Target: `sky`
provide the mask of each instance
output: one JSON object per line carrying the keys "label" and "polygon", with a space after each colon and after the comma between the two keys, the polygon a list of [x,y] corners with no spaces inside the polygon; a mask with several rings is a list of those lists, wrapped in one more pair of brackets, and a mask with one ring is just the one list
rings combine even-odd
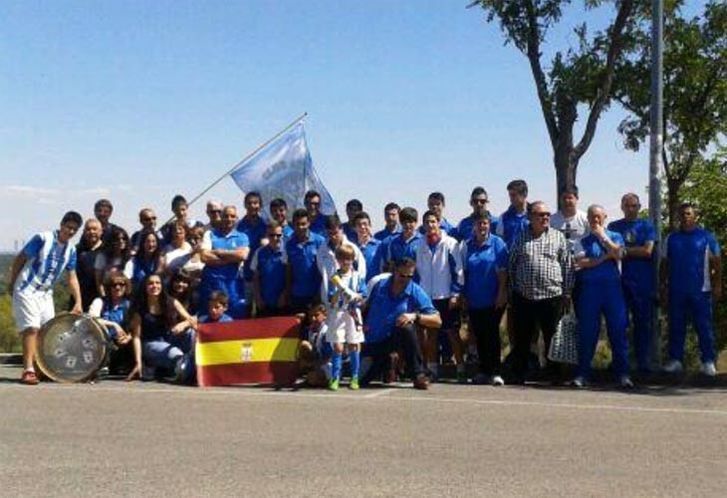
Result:
{"label": "sky", "polygon": [[[555,178],[550,147],[526,58],[505,41],[497,24],[487,24],[482,10],[466,8],[467,0],[267,1],[2,1],[0,9],[0,250],[12,251],[35,232],[55,228],[64,212],[72,209],[90,217],[95,199],[108,197],[116,207],[111,221],[136,231],[140,207],[151,206],[163,219],[170,215],[170,200],[177,192],[191,198],[304,111],[308,143],[317,171],[342,211],[347,199],[360,198],[377,228],[383,224],[383,205],[391,200],[425,210],[428,192],[443,191],[447,201],[446,216],[454,223],[469,213],[468,196],[474,186],[483,185],[490,195],[492,212],[507,209],[506,183],[520,177],[530,183],[530,198],[555,202]],[[611,217],[617,217],[620,195],[629,190],[644,194],[648,181],[648,154],[625,151],[616,129],[625,112],[615,106],[602,117],[594,142],[580,163],[578,179],[582,206],[596,202],[605,205]],[[573,22],[587,19],[602,27],[614,14],[612,4],[585,14],[577,1],[550,36],[545,55],[574,43]],[[204,199],[213,198],[242,206],[241,193],[228,177],[191,209],[194,216],[204,219]]]}

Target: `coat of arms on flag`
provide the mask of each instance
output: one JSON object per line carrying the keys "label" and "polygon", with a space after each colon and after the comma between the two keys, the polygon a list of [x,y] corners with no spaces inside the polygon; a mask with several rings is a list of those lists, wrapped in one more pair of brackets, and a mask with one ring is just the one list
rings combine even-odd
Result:
{"label": "coat of arms on flag", "polygon": [[298,353],[300,321],[292,316],[240,320],[224,323],[200,324],[197,335],[196,357],[198,384],[203,387],[242,384],[259,384],[292,385],[298,377]]}

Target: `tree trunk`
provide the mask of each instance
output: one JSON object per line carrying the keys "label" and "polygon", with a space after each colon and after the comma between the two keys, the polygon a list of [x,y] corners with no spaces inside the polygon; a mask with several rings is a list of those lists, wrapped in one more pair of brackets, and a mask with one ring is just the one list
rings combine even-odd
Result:
{"label": "tree trunk", "polygon": [[561,193],[566,189],[572,188],[576,187],[576,178],[578,162],[573,151],[572,147],[560,147],[555,151],[554,158],[554,164],[556,172],[557,194],[556,204],[560,210]]}

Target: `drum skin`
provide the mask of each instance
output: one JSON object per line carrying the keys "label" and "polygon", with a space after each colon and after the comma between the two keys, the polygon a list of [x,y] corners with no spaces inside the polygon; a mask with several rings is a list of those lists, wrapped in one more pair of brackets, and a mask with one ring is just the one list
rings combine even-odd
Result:
{"label": "drum skin", "polygon": [[67,383],[82,382],[92,379],[103,365],[107,354],[108,340],[104,328],[93,318],[87,315],[79,315],[68,313],[61,313],[46,323],[39,332],[36,360],[39,368],[44,375],[57,382]]}

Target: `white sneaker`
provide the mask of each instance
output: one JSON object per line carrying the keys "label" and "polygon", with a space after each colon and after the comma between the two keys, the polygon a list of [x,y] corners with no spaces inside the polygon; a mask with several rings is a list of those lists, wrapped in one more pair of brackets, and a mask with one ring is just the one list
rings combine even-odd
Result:
{"label": "white sneaker", "polygon": [[624,376],[621,376],[619,381],[621,388],[627,389],[631,389],[635,387],[634,386],[633,382],[630,377],[630,376],[626,375],[622,375]]}
{"label": "white sneaker", "polygon": [[492,381],[491,381],[493,386],[503,386],[505,383],[502,377],[498,375],[496,375],[492,377]]}
{"label": "white sneaker", "polygon": [[703,364],[702,365],[700,369],[701,373],[709,377],[715,377],[717,373],[716,367],[714,362],[707,362]]}
{"label": "white sneaker", "polygon": [[585,378],[581,376],[578,376],[571,381],[570,385],[573,387],[578,388],[582,388],[586,387],[587,384]]}
{"label": "white sneaker", "polygon": [[683,367],[682,363],[678,360],[672,359],[663,367],[663,371],[667,373],[674,374],[683,373]]}

